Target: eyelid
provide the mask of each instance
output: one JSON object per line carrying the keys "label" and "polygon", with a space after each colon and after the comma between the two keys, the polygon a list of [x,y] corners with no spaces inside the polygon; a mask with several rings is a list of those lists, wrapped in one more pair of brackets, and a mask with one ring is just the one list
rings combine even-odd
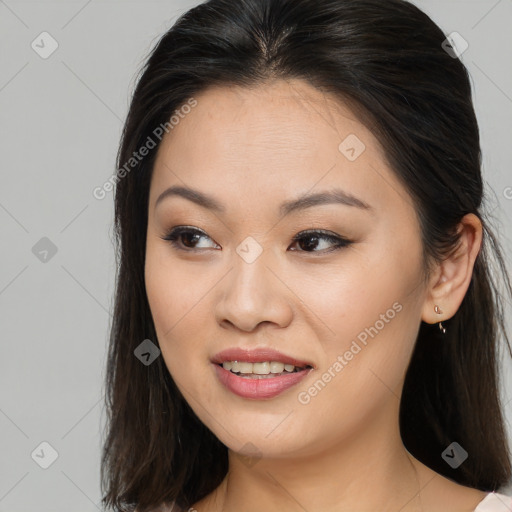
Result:
{"label": "eyelid", "polygon": [[322,235],[326,238],[339,239],[345,239],[342,236],[337,234],[337,233],[319,228],[312,228],[305,230],[301,231],[295,235],[294,234],[293,240],[299,239],[307,235],[313,235],[318,234]]}

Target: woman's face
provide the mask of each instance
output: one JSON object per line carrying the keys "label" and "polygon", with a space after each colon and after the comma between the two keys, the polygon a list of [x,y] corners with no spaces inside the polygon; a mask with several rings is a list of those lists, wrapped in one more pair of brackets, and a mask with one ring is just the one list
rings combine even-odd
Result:
{"label": "woman's face", "polygon": [[[388,166],[379,143],[348,108],[302,81],[278,81],[252,89],[231,87],[210,89],[195,98],[198,102],[163,139],[155,163],[150,190],[145,273],[147,293],[162,355],[173,379],[198,417],[229,449],[271,457],[311,455],[357,435],[379,431],[397,422],[400,390],[419,327],[426,290],[423,283],[420,229],[411,199]],[[237,375],[217,363],[236,360]],[[290,373],[290,360],[304,370]],[[241,349],[240,353],[217,355],[228,349]],[[171,186],[178,189],[161,197]],[[177,226],[188,228],[177,233]]]}

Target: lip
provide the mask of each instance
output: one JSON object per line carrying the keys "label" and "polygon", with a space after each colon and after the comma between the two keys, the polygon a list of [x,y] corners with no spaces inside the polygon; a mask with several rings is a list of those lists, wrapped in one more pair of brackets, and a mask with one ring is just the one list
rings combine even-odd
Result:
{"label": "lip", "polygon": [[292,357],[270,348],[266,348],[244,349],[235,347],[224,350],[216,354],[211,360],[214,364],[221,364],[226,361],[236,361],[256,363],[259,362],[272,361],[281,362],[284,364],[292,364],[298,367],[303,367],[308,365],[314,368],[316,367],[313,363]]}
{"label": "lip", "polygon": [[303,370],[285,375],[263,379],[252,379],[239,376],[224,368],[218,364],[214,364],[214,366],[217,376],[223,385],[231,392],[241,397],[256,400],[267,399],[275,397],[296,384],[306,377],[314,369],[312,368]]}
{"label": "lip", "polygon": [[[291,387],[297,384],[309,374],[316,367],[310,362],[301,360],[269,348],[259,348],[250,350],[234,347],[220,352],[211,359],[217,376],[221,383],[231,392],[241,397],[255,400],[268,399],[275,397]],[[260,379],[253,379],[239,376],[222,367],[222,363],[226,361],[258,362],[275,361],[300,367],[311,366],[311,368],[275,377]]]}

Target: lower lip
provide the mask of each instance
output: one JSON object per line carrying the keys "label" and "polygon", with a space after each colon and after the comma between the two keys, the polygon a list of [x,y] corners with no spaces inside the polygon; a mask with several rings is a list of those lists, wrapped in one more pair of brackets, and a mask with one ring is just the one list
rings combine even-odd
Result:
{"label": "lower lip", "polygon": [[224,386],[233,393],[244,398],[257,399],[273,398],[301,381],[313,368],[276,377],[266,378],[262,379],[241,377],[237,375],[217,364],[214,364],[217,375]]}

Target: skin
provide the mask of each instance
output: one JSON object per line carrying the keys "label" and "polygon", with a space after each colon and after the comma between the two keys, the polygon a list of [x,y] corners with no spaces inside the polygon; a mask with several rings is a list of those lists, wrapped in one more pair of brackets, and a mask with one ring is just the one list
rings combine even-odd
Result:
{"label": "skin", "polygon": [[[229,472],[220,487],[193,506],[198,511],[402,511],[473,511],[486,493],[461,486],[431,471],[406,451],[399,434],[398,413],[404,377],[421,321],[435,323],[454,316],[467,290],[482,237],[482,227],[475,215],[467,215],[460,224],[461,242],[458,252],[436,266],[429,280],[424,279],[419,225],[411,198],[390,169],[379,142],[346,105],[303,82],[278,80],[253,88],[211,88],[196,97],[198,104],[161,142],[150,187],[145,274],[147,294],[163,358],[175,382],[197,415],[229,449]],[[270,347],[314,364],[315,368],[302,382],[270,400],[251,400],[234,395],[219,382],[210,359],[218,352],[233,345],[245,348]],[[373,325],[397,302],[402,308],[307,405],[298,402],[298,392],[308,390],[366,328]],[[283,201],[338,187],[371,205],[370,211],[342,204],[317,205],[282,216],[277,209]],[[214,197],[226,210],[216,213],[183,197],[169,196],[156,205],[157,197],[172,185],[188,186]],[[324,239],[293,242],[295,234],[310,229],[326,229],[354,242],[330,253],[333,243]],[[182,251],[163,238],[172,227],[188,225],[207,233],[198,239],[178,238]],[[354,133],[367,148],[352,162],[339,149],[340,142]],[[249,265],[235,250],[250,235],[264,251]],[[258,453],[251,459],[244,458],[249,442]],[[436,303],[444,313],[434,313]]]}

